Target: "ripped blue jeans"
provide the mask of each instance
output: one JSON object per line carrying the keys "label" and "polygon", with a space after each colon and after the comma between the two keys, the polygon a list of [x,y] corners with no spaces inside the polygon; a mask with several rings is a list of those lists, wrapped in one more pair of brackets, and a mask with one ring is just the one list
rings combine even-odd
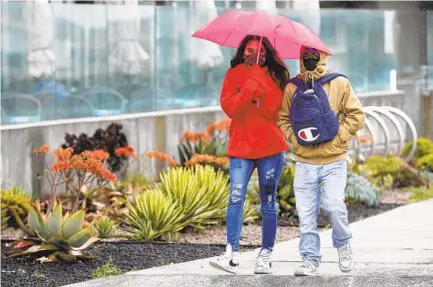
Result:
{"label": "ripped blue jeans", "polygon": [[317,267],[321,262],[320,248],[320,239],[317,226],[317,219],[321,206],[325,212],[329,214],[332,226],[332,231],[333,247],[338,248],[344,245],[350,240],[352,236],[348,226],[348,214],[345,202],[345,190],[347,178],[347,162],[344,160],[322,165],[316,165],[299,162],[296,163],[294,182],[294,189],[296,201],[296,208],[300,222],[300,230],[301,234],[300,239],[299,250],[303,260],[307,260],[312,261]]}
{"label": "ripped blue jeans", "polygon": [[227,221],[226,225],[227,233],[227,241],[235,251],[239,251],[239,245],[243,222],[243,208],[246,196],[248,183],[255,168],[259,169],[258,170],[261,204],[262,224],[262,249],[267,249],[272,251],[275,242],[277,226],[276,193],[284,161],[284,152],[279,154],[255,160],[251,160],[239,158],[230,158],[230,192],[229,203],[227,211]]}

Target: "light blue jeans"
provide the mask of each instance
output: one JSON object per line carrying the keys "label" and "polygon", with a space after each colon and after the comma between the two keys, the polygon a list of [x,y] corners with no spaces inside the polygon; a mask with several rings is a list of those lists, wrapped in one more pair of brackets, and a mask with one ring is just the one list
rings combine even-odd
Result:
{"label": "light blue jeans", "polygon": [[228,244],[230,244],[234,251],[239,251],[239,245],[243,222],[243,208],[246,197],[248,183],[255,168],[258,168],[262,221],[262,249],[267,249],[272,252],[275,242],[277,226],[276,193],[284,161],[284,154],[280,153],[275,155],[255,160],[244,159],[240,158],[230,158],[230,191],[229,204],[227,210],[226,222],[227,240]]}
{"label": "light blue jeans", "polygon": [[299,248],[302,259],[311,261],[318,266],[321,260],[320,249],[320,238],[318,234],[317,221],[321,204],[324,211],[329,214],[333,230],[332,235],[333,243],[334,247],[338,248],[346,244],[352,237],[348,227],[348,214],[345,202],[345,190],[347,178],[347,162],[343,160],[324,165],[316,165],[298,162],[297,161],[294,182],[294,189],[296,200],[296,208],[300,222],[300,229],[301,235]]}

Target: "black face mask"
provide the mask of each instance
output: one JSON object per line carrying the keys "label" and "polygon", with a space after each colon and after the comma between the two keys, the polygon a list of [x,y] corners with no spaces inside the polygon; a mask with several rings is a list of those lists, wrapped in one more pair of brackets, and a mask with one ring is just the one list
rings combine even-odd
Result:
{"label": "black face mask", "polygon": [[[253,55],[244,56],[245,63],[249,66],[257,62],[257,55],[255,54],[251,54]],[[263,55],[259,55],[258,63],[260,66],[264,66],[265,60],[266,62],[266,57]]]}
{"label": "black face mask", "polygon": [[319,61],[320,60],[312,59],[303,59],[303,63],[305,68],[306,68],[306,70],[310,71],[314,71],[316,68]]}

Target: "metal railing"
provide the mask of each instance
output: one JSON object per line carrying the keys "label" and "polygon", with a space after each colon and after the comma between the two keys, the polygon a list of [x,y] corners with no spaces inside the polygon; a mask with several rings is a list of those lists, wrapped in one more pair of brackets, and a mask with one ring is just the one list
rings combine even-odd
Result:
{"label": "metal railing", "polygon": [[418,134],[414,123],[406,113],[397,108],[389,106],[364,106],[365,118],[365,124],[364,129],[358,132],[356,139],[352,144],[349,156],[352,160],[355,157],[362,161],[373,155],[381,155],[385,156],[389,154],[401,155],[406,144],[411,141],[413,142],[410,150],[403,156],[406,162],[413,156],[417,147],[417,142]]}

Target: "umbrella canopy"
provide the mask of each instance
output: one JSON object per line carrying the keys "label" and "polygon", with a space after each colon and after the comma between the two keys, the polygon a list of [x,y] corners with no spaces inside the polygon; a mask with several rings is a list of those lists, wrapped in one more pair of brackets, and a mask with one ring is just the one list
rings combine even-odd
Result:
{"label": "umbrella canopy", "polygon": [[[118,4],[124,4],[124,5],[116,7],[116,10],[109,10],[109,20],[116,19],[115,29],[118,40],[116,46],[110,55],[109,60],[110,64],[114,65],[118,71],[126,75],[136,75],[141,73],[143,64],[147,60],[150,58],[139,42],[140,28],[140,17],[138,4],[138,0],[124,0],[122,1],[118,1]],[[123,14],[128,15],[128,19],[118,19],[117,14]]]}
{"label": "umbrella canopy", "polygon": [[232,10],[216,18],[193,34],[192,37],[204,39],[228,47],[237,48],[244,37],[248,35],[255,35],[265,37],[272,43],[273,47],[277,50],[279,57],[286,59],[298,59],[302,45],[317,49],[331,55],[331,52],[316,34],[310,29],[302,24],[283,16],[273,15],[263,12],[242,11],[238,10]]}
{"label": "umbrella canopy", "polygon": [[53,26],[53,17],[51,7],[47,0],[37,0],[33,3],[28,3],[25,6],[24,12],[29,45],[28,60],[29,64],[28,71],[31,76],[35,78],[50,77],[56,71],[56,59],[51,48],[54,33]]}

